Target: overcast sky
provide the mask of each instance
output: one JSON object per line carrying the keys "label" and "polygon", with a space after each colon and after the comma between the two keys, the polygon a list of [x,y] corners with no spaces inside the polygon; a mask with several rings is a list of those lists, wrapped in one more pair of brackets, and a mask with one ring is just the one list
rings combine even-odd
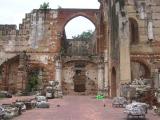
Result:
{"label": "overcast sky", "polygon": [[[15,24],[17,25],[22,22],[22,18],[26,17],[25,16],[25,13],[28,13],[32,11],[32,9],[38,9],[41,3],[42,4],[44,2],[49,2],[50,6],[50,8],[55,9],[59,7],[57,6],[61,6],[63,8],[99,8],[99,4],[98,0],[0,0],[0,24]],[[77,24],[76,22],[72,22],[75,24],[76,23],[77,27],[75,25],[71,25],[72,26],[67,28],[75,27],[73,29],[73,30],[74,31],[70,30],[70,36],[72,36],[71,32],[76,31],[74,33],[78,32],[79,31],[75,28],[78,28],[80,31],[84,31],[79,27],[85,26],[86,29],[92,29],[94,28],[92,24],[89,24],[89,22],[85,22],[85,18],[84,21],[82,18],[76,21],[79,22],[80,20],[82,24],[82,20],[85,24],[84,25],[80,24],[81,25]]]}

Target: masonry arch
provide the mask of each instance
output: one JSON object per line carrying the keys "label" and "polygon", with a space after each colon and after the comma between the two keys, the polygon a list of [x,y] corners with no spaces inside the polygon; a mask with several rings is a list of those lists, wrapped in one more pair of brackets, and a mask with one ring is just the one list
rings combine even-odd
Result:
{"label": "masonry arch", "polygon": [[67,39],[69,38],[70,39],[73,37],[71,36],[76,36],[84,32],[90,31],[94,32],[96,30],[96,26],[95,25],[91,20],[86,17],[82,16],[77,16],[71,19],[65,24],[65,29],[64,27]]}
{"label": "masonry arch", "polygon": [[133,18],[129,18],[129,23],[130,37],[130,42],[131,46],[133,44],[138,44],[139,40],[139,33],[138,24],[137,20]]}
{"label": "masonry arch", "polygon": [[97,16],[99,16],[99,9],[59,9],[58,19],[58,23],[60,27],[59,28],[61,32],[63,32],[65,25],[72,19],[78,16],[82,16],[88,19],[97,27],[99,22],[99,18],[101,18]]}
{"label": "masonry arch", "polygon": [[145,62],[138,60],[132,60],[131,63],[131,80],[138,79],[141,77],[148,79],[151,77],[151,73],[150,68]]}

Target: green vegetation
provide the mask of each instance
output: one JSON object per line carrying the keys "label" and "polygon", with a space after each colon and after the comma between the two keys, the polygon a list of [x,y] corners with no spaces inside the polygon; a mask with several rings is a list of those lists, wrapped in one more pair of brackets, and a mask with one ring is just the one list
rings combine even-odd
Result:
{"label": "green vegetation", "polygon": [[39,9],[45,10],[50,9],[49,6],[49,2],[46,3],[45,1],[43,4],[41,4]]}
{"label": "green vegetation", "polygon": [[37,89],[38,81],[39,77],[38,79],[38,72],[36,71],[32,71],[29,75],[28,82],[27,91],[31,92],[32,91],[36,89]]}
{"label": "green vegetation", "polygon": [[97,95],[96,98],[97,100],[101,100],[105,98],[103,95]]}
{"label": "green vegetation", "polygon": [[0,99],[5,98],[3,97],[5,96],[0,94]]}
{"label": "green vegetation", "polygon": [[85,30],[82,34],[75,36],[72,37],[73,39],[78,40],[91,40],[91,39],[93,35],[93,31],[92,30],[88,30],[86,33]]}

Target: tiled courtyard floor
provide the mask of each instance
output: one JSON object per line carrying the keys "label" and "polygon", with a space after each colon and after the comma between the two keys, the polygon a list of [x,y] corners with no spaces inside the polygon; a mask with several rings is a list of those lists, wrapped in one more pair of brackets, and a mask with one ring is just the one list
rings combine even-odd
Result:
{"label": "tiled courtyard floor", "polygon": [[[50,107],[49,109],[38,109],[38,108],[24,112],[22,115],[15,118],[13,119],[16,120],[126,120],[126,114],[122,112],[125,110],[121,108],[112,108],[111,105],[111,101],[110,99],[102,100],[97,100],[93,97],[89,96],[66,96],[62,99],[49,99]],[[149,111],[149,112],[146,116],[147,120],[160,120],[160,118],[151,111]],[[6,99],[0,100],[0,104],[2,104],[2,102],[6,102],[13,101],[17,98],[13,98],[11,99]],[[106,106],[104,108],[104,104],[105,102]],[[58,108],[57,105],[60,105]],[[139,119],[135,119],[133,120],[137,120]]]}

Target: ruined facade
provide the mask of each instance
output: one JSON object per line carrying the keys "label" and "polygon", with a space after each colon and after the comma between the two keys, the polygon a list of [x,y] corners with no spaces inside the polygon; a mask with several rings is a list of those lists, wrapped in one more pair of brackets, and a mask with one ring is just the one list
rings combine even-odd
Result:
{"label": "ruined facade", "polygon": [[[1,66],[0,73],[0,89],[14,92],[27,90],[31,79],[34,75],[38,76],[38,80],[36,84],[38,84],[38,88],[43,88],[47,85],[49,81],[54,80],[59,81],[59,89],[63,91],[64,94],[77,94],[82,93],[86,95],[97,94],[97,92],[104,92],[110,96],[114,97],[115,96],[120,95],[120,88],[121,84],[130,82],[135,79],[142,77],[145,79],[151,79],[153,87],[160,87],[159,75],[160,69],[160,25],[159,27],[160,19],[160,4],[159,0],[99,0],[100,4],[101,4],[100,9],[59,9],[55,10],[51,9],[47,9],[43,10],[39,9],[27,14],[23,21],[19,26],[19,30],[17,30],[15,25],[0,25],[0,46],[1,51],[0,56],[0,62]],[[69,21],[78,16],[83,16],[90,20],[94,24],[96,29],[91,40],[87,41],[79,40],[67,40],[64,27]]]}
{"label": "ruined facade", "polygon": [[108,77],[108,85],[110,88],[109,94],[112,96],[120,95],[120,90],[121,84],[129,83],[135,79],[143,78],[144,80],[150,79],[152,87],[156,88],[160,87],[159,76],[159,60],[160,54],[159,49],[160,51],[159,42],[160,27],[159,25],[160,21],[159,14],[160,8],[159,10],[160,2],[157,0],[100,0],[101,4],[101,8],[104,16],[103,20],[107,27],[104,34],[108,37],[106,38],[108,49]]}
{"label": "ruined facade", "polygon": [[[43,10],[41,9],[31,11],[33,12],[26,14],[26,16],[23,20],[22,24],[19,25],[19,30],[17,30],[15,25],[0,25],[1,56],[1,71],[0,88],[3,90],[7,90],[14,93],[27,90],[31,91],[31,87],[33,87],[33,84],[38,86],[36,89],[43,89],[50,81],[55,80],[59,82],[58,90],[63,90],[63,94],[76,94],[76,92],[83,92],[83,94],[96,94],[97,90],[102,88],[102,82],[98,83],[98,79],[102,81],[103,79],[104,68],[98,66],[102,66],[103,62],[100,62],[100,57],[99,53],[102,53],[103,49],[101,46],[103,43],[101,39],[97,37],[100,33],[100,14],[98,9],[56,9],[58,10],[48,9]],[[69,21],[78,16],[83,16],[89,19],[95,25],[96,29],[92,39],[88,41],[80,40],[67,40],[65,32],[65,26]],[[39,81],[34,81],[36,79]]]}

